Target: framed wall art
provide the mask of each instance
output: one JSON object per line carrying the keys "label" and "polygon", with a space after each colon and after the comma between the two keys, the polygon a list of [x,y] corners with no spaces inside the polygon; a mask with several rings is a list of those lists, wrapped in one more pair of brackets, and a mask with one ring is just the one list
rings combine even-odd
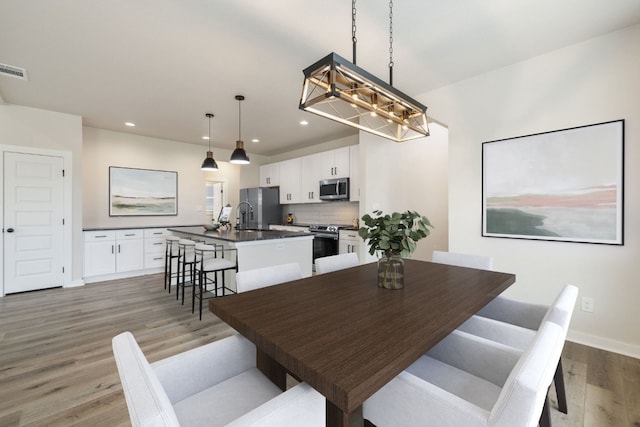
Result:
{"label": "framed wall art", "polygon": [[177,172],[120,167],[110,166],[109,171],[109,216],[164,216],[177,215]]}
{"label": "framed wall art", "polygon": [[482,143],[482,235],[488,237],[512,238],[623,245],[624,205],[624,119],[554,131],[487,142]]}

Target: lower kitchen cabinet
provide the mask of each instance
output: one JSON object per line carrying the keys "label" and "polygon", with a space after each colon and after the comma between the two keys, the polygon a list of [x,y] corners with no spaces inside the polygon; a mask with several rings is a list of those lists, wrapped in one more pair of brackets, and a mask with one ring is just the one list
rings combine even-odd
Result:
{"label": "lower kitchen cabinet", "polygon": [[353,252],[359,255],[360,244],[361,240],[357,230],[339,230],[339,245],[338,249],[340,254],[352,253]]}
{"label": "lower kitchen cabinet", "polygon": [[116,272],[115,237],[115,231],[112,230],[108,231],[93,231],[84,233],[85,246],[84,251],[84,276],[94,276],[98,275],[111,274]]}
{"label": "lower kitchen cabinet", "polygon": [[142,270],[144,267],[144,247],[143,230],[139,229],[134,230],[116,230],[116,272],[125,272],[137,270]]}
{"label": "lower kitchen cabinet", "polygon": [[84,252],[84,279],[86,283],[104,280],[142,275],[162,271],[164,264],[164,244],[167,231],[163,228],[153,228],[151,229],[128,229],[89,231],[84,232],[85,247]]}

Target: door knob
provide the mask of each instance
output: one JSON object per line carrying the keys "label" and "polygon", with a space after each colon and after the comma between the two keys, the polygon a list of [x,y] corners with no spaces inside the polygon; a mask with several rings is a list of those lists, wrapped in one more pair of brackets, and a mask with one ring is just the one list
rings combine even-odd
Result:
{"label": "door knob", "polygon": [[10,233],[14,232],[14,229],[13,228],[9,228],[6,230],[9,234]]}

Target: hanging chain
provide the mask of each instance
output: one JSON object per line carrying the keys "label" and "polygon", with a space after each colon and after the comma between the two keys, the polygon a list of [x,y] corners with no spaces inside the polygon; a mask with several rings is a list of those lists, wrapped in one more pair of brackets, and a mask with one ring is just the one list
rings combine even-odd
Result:
{"label": "hanging chain", "polygon": [[352,49],[353,63],[355,66],[356,62],[356,46],[357,42],[356,33],[356,0],[352,0]]}
{"label": "hanging chain", "polygon": [[390,85],[393,86],[393,74],[392,72],[394,64],[393,59],[393,0],[390,0],[389,3],[389,75]]}

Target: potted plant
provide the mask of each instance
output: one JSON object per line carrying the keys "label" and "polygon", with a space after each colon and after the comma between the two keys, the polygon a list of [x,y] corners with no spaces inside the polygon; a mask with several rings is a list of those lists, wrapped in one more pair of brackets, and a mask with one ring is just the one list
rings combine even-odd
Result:
{"label": "potted plant", "polygon": [[415,249],[417,241],[428,236],[430,232],[429,227],[434,228],[427,217],[421,215],[415,211],[408,210],[402,213],[396,212],[384,215],[381,210],[374,210],[373,215],[365,214],[362,218],[364,226],[359,229],[359,235],[363,240],[368,241],[370,255],[378,255],[378,286],[390,289],[399,289],[403,287],[404,279],[404,263],[401,257],[409,257]]}

